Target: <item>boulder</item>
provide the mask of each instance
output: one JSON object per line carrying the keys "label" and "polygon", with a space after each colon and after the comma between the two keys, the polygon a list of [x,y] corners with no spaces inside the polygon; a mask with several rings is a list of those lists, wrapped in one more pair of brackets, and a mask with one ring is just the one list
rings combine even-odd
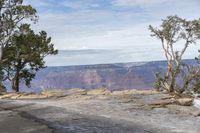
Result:
{"label": "boulder", "polygon": [[148,105],[151,106],[163,106],[171,104],[174,104],[175,100],[174,102],[174,99],[168,99],[166,100],[157,100],[149,101]]}
{"label": "boulder", "polygon": [[181,99],[176,99],[177,104],[183,106],[191,106],[193,103],[193,98],[179,98]]}
{"label": "boulder", "polygon": [[10,99],[14,100],[18,99],[22,100],[20,99],[39,99],[48,98],[46,97],[48,96],[39,94],[31,93],[9,93],[5,94],[1,96],[0,95],[0,99]]}
{"label": "boulder", "polygon": [[15,99],[21,96],[17,93],[8,93],[6,94],[5,94],[1,96],[0,95],[0,99]]}

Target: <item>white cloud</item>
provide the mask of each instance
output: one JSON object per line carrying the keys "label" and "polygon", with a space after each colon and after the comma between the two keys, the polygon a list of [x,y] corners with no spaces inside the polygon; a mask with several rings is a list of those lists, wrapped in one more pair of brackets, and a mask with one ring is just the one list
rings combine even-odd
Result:
{"label": "white cloud", "polygon": [[[138,45],[144,44],[144,40],[137,42],[139,40],[138,36],[142,38],[146,36],[148,38],[150,33],[146,33],[147,27],[150,23],[145,23],[145,24],[138,25],[136,20],[140,14],[128,13],[125,16],[122,12],[117,15],[107,11],[101,10],[97,10],[93,11],[89,10],[80,11],[69,13],[56,13],[42,14],[40,18],[39,23],[33,26],[38,31],[42,29],[47,31],[51,35],[54,42],[59,49],[78,49],[83,47],[90,48],[102,48],[129,47],[134,45]],[[129,19],[133,20],[130,25]]]}
{"label": "white cloud", "polygon": [[[198,2],[194,0],[192,1],[184,0],[180,1],[174,0],[174,3],[171,3],[165,0],[113,0],[114,7],[111,5],[109,9],[100,8],[100,3],[89,0],[83,0],[72,1],[67,0],[60,3],[62,6],[71,8],[73,10],[62,12],[48,12],[48,10],[52,8],[52,3],[47,0],[29,0],[33,5],[39,8],[43,8],[47,10],[43,12],[39,12],[40,19],[38,24],[33,26],[37,31],[41,30],[46,30],[51,37],[57,48],[62,49],[113,49],[117,48],[128,49],[136,49],[136,51],[140,51],[145,50],[147,53],[152,51],[156,52],[160,52],[161,49],[159,41],[149,36],[150,34],[147,28],[148,24],[156,25],[160,24],[161,18],[165,18],[167,16],[176,14],[182,17],[187,18],[194,18],[199,16],[200,11],[199,7]],[[194,54],[194,49],[198,49],[196,47],[189,49],[188,55]],[[120,6],[131,6],[131,10],[125,10]],[[141,6],[146,7],[138,11],[134,6]],[[98,9],[93,10],[87,7],[93,7]],[[163,6],[163,1],[165,3]]]}

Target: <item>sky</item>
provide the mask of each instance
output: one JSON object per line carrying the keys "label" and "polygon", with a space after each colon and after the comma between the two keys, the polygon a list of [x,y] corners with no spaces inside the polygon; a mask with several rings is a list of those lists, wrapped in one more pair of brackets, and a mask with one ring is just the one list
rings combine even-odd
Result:
{"label": "sky", "polygon": [[[52,41],[57,49],[62,50],[84,50],[93,49],[106,50],[123,49],[124,53],[128,59],[132,57],[133,60],[127,59],[127,61],[159,60],[164,59],[161,48],[160,42],[154,38],[150,37],[150,33],[148,30],[148,25],[158,26],[161,24],[161,20],[170,15],[177,15],[183,18],[190,19],[200,18],[200,0],[25,0],[25,4],[30,4],[38,10],[39,19],[38,23],[32,26],[36,31],[44,30],[47,31],[48,35],[52,37]],[[198,54],[196,49],[200,47],[198,46],[192,46],[187,52],[185,58],[191,58]],[[70,63],[73,64],[81,64],[80,62],[82,56],[77,57],[79,61]],[[133,53],[140,51],[136,56],[130,54],[131,49]],[[74,60],[71,57],[66,57],[64,61]],[[111,56],[109,56],[110,62],[112,61]],[[144,58],[144,53],[148,57]],[[85,60],[90,58],[86,57]],[[88,56],[92,56],[89,53]],[[122,60],[118,60],[119,63]]]}

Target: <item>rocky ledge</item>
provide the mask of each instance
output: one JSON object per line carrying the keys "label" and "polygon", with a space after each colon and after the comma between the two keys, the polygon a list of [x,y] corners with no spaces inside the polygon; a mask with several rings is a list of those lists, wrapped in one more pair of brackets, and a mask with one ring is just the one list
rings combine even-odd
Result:
{"label": "rocky ledge", "polygon": [[0,132],[11,132],[17,129],[19,133],[35,132],[40,133],[46,132],[63,133],[95,133],[132,133],[136,132],[145,133],[199,133],[200,129],[200,110],[192,105],[197,99],[187,98],[177,98],[165,93],[160,93],[153,91],[140,91],[134,90],[116,91],[112,92],[105,89],[99,89],[90,91],[86,91],[79,89],[71,89],[73,90],[61,91],[50,91],[39,94],[27,93],[10,93],[0,97],[0,117],[2,118],[0,121]]}

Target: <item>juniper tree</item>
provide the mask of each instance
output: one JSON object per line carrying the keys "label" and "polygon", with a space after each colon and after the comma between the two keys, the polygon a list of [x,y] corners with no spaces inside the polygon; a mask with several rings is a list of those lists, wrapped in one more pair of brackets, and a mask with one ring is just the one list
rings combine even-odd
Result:
{"label": "juniper tree", "polygon": [[[189,85],[199,72],[199,67],[195,68],[196,69],[191,68],[187,69],[188,67],[183,62],[183,56],[187,50],[192,44],[196,44],[196,43],[200,38],[200,19],[196,20],[189,20],[183,19],[177,16],[168,16],[166,19],[162,20],[162,23],[159,28],[156,28],[150,25],[148,29],[152,32],[151,36],[155,37],[161,41],[162,46],[165,56],[167,60],[167,70],[164,76],[161,76],[157,74],[159,86],[160,87],[170,92],[182,92],[188,89]],[[178,43],[182,44],[182,49],[175,50],[177,49],[177,45]],[[180,79],[183,81],[183,85],[181,87],[179,83]],[[186,68],[188,72],[185,72]]]}
{"label": "juniper tree", "polygon": [[52,55],[57,54],[57,50],[54,49],[54,44],[51,43],[51,38],[46,35],[48,34],[44,31],[39,32],[39,34],[35,34],[33,30],[30,29],[30,25],[26,24],[24,24],[20,26],[19,31],[15,32],[11,39],[12,40],[10,45],[7,45],[4,49],[4,54],[5,54],[4,58],[7,58],[6,64],[4,67],[5,75],[5,79],[7,79],[11,81],[12,85],[12,89],[17,92],[19,91],[19,86],[20,82],[25,81],[25,84],[29,87],[30,87],[30,83],[33,78],[34,78],[37,71],[43,68],[45,68],[45,63],[44,58],[48,55]]}
{"label": "juniper tree", "polygon": [[17,29],[21,24],[23,20],[28,19],[35,22],[37,20],[36,11],[31,5],[25,5],[23,4],[23,0],[0,0],[0,61],[2,64],[3,48],[10,43],[10,39],[15,29]]}
{"label": "juniper tree", "polygon": [[[36,10],[30,5],[25,5],[23,4],[23,0],[0,0],[0,71],[2,71],[2,64],[6,64],[5,63],[4,61],[7,59],[2,60],[2,58],[4,55],[3,51],[4,47],[5,47],[10,44],[10,40],[12,35],[14,32],[21,24],[24,20],[28,19],[28,20],[36,22],[37,20]],[[0,72],[0,76],[1,78],[3,76],[2,73],[3,72]],[[2,81],[0,77],[0,80],[0,84],[2,84]]]}

